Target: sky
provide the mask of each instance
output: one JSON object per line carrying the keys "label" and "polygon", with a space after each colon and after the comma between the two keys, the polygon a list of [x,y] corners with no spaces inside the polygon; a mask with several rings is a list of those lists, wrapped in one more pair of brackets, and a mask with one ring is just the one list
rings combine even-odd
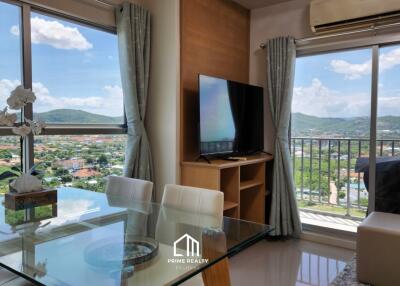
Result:
{"label": "sky", "polygon": [[235,134],[235,129],[232,112],[230,106],[227,81],[202,75],[200,81],[201,86],[200,93],[200,132],[201,142],[226,141],[234,140]]}
{"label": "sky", "polygon": [[[85,26],[36,13],[31,13],[32,62],[33,90],[38,98],[33,107],[35,112],[43,112],[63,108],[77,109],[109,116],[123,116],[123,100],[119,64],[117,35],[105,32]],[[12,90],[20,84],[22,71],[21,57],[20,12],[18,7],[0,2],[0,110],[5,107],[7,98]]]}
{"label": "sky", "polygon": [[[293,96],[292,111],[320,117],[347,117],[370,116],[371,100],[371,64],[372,52],[370,48],[341,52],[337,52],[297,58],[296,63],[294,91]],[[389,115],[400,116],[400,45],[387,46],[380,49],[379,64],[378,107],[378,116],[385,116]]]}

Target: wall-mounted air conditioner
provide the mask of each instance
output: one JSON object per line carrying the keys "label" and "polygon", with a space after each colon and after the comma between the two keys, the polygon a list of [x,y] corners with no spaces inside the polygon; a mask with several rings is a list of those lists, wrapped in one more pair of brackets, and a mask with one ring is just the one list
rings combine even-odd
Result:
{"label": "wall-mounted air conditioner", "polygon": [[369,26],[385,21],[400,21],[400,0],[311,0],[310,5],[310,21],[312,32],[323,32],[335,30]]}

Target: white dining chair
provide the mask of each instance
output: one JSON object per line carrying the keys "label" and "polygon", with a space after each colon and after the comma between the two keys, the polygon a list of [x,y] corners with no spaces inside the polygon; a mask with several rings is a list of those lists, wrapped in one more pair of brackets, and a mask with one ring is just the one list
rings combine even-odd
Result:
{"label": "white dining chair", "polygon": [[197,227],[197,232],[191,232],[195,239],[201,240],[202,228],[222,229],[224,195],[221,191],[204,189],[186,186],[168,184],[165,186],[156,227],[156,239],[168,245],[172,245],[174,241],[184,234],[188,226]]}
{"label": "white dining chair", "polygon": [[127,218],[125,235],[127,240],[132,239],[138,236],[147,236],[148,232],[148,219],[150,203],[152,198],[153,183],[148,181],[118,176],[108,176],[106,189],[106,193],[109,205],[115,207],[123,208],[127,209]]}
{"label": "white dining chair", "polygon": [[[205,229],[209,229],[215,232],[214,237],[220,230],[222,234],[224,198],[224,193],[220,191],[184,186],[169,184],[165,186],[161,204],[161,207],[156,229],[156,237],[165,243],[173,246],[173,242],[187,231],[199,242],[200,248],[204,251],[203,247],[205,236]],[[206,285],[202,282],[210,279],[214,279],[214,275],[203,275],[198,274],[185,282],[185,286]],[[229,269],[228,266],[219,270],[229,277]],[[225,241],[223,241],[223,246],[217,245],[214,247],[223,249],[226,247]],[[190,226],[199,227],[195,230]],[[225,265],[229,262],[224,261]]]}
{"label": "white dining chair", "polygon": [[153,183],[148,181],[143,180],[111,175],[107,177],[106,194],[116,198],[120,198],[127,201],[127,202],[131,201],[135,201],[150,202],[152,198],[153,187]]}
{"label": "white dining chair", "polygon": [[205,189],[193,187],[169,184],[167,184],[164,189],[161,205],[166,206],[185,211],[190,211],[194,213],[213,216],[222,219],[223,215],[224,195],[221,191]]}

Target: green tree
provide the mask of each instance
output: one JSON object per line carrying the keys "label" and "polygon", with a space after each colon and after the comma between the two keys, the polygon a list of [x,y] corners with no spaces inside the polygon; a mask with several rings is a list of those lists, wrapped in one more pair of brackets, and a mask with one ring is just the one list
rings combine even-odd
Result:
{"label": "green tree", "polygon": [[61,176],[61,180],[63,183],[72,182],[73,178],[70,174],[66,174],[68,175],[63,175]]}
{"label": "green tree", "polygon": [[104,166],[108,164],[108,160],[106,155],[102,154],[99,156],[98,163],[102,166]]}
{"label": "green tree", "polygon": [[54,175],[58,177],[61,177],[69,174],[68,170],[67,170],[63,168],[58,168],[54,171]]}
{"label": "green tree", "polygon": [[0,158],[5,159],[12,159],[12,154],[7,150],[2,150],[0,153]]}

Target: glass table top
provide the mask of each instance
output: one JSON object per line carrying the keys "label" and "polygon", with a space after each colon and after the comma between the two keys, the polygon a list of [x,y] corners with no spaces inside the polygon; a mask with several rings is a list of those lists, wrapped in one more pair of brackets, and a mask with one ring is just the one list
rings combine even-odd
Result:
{"label": "glass table top", "polygon": [[74,188],[59,188],[57,195],[58,199],[56,204],[16,211],[4,208],[4,196],[0,196],[1,201],[0,212],[0,265],[22,276],[39,285],[152,285],[177,285],[226,257],[236,254],[251,244],[263,238],[271,230],[269,226],[225,217],[221,218],[169,208],[158,204],[133,201],[129,202],[121,198]]}

